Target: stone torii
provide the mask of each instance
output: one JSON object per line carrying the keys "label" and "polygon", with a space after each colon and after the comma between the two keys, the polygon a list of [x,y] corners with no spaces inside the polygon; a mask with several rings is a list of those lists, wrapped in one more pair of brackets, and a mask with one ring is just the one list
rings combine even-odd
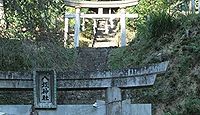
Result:
{"label": "stone torii", "polygon": [[[166,71],[169,61],[142,67],[117,70],[109,71],[93,71],[95,72],[81,71],[77,72],[73,71],[60,72],[56,72],[52,70],[36,70],[32,72],[34,73],[28,72],[0,72],[0,88],[14,89],[34,89],[34,107],[40,109],[39,111],[43,109],[50,109],[52,108],[56,110],[46,111],[39,115],[44,115],[51,114],[57,115],[61,114],[58,111],[62,112],[57,105],[56,98],[57,93],[57,89],[98,89],[106,89],[106,97],[105,104],[103,101],[102,105],[105,105],[105,108],[94,109],[90,110],[96,113],[88,113],[88,115],[129,115],[133,115],[131,107],[132,107],[129,101],[122,101],[121,94],[121,88],[131,88],[145,86],[151,86],[154,84],[157,74],[163,73]],[[83,109],[83,107],[78,106],[67,106],[65,107],[68,111],[70,115],[70,110],[74,110],[79,111],[75,108]],[[98,108],[99,104],[98,100],[96,105],[95,103],[93,106]],[[80,115],[84,115],[84,111],[80,114]],[[147,113],[149,114],[144,115],[151,115],[151,113]],[[105,114],[104,112],[105,109]],[[99,113],[101,114],[96,114]]]}
{"label": "stone torii", "polygon": [[[138,4],[138,0],[134,0],[116,1],[84,1],[76,2],[78,1],[65,0],[65,4],[68,6],[73,7],[75,7],[76,11],[75,14],[71,14],[67,13],[65,15],[65,28],[64,41],[64,45],[66,45],[66,42],[68,38],[68,22],[69,18],[75,18],[75,25],[74,30],[75,28],[74,39],[74,47],[79,47],[79,42],[80,24],[80,18],[84,18],[82,19],[89,18],[95,19],[98,18],[104,18],[111,19],[118,18],[120,19],[121,31],[121,47],[125,47],[126,45],[126,25],[125,21],[126,17],[129,18],[136,18],[139,16],[136,14],[126,14],[125,10],[127,6],[128,7],[133,6]],[[81,14],[80,11],[81,8],[98,8],[98,14]],[[111,14],[111,12],[108,14],[103,14],[103,9],[105,8],[120,8],[120,14]]]}

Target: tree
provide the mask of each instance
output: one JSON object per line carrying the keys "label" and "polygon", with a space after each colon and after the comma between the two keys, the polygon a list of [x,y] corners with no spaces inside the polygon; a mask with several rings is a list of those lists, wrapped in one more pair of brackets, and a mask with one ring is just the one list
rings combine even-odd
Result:
{"label": "tree", "polygon": [[43,40],[47,38],[54,38],[58,37],[61,38],[64,24],[63,19],[64,13],[66,9],[66,7],[63,0],[5,0],[4,3],[5,19],[7,28],[6,33],[7,36],[2,36],[5,37],[19,38],[21,39],[25,38],[26,39]]}

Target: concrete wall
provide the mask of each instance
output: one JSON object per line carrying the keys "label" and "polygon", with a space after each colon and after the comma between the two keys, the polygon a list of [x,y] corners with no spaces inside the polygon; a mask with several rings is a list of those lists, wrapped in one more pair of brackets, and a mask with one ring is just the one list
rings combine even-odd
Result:
{"label": "concrete wall", "polygon": [[[58,105],[57,109],[55,110],[37,110],[38,114],[41,115],[106,115],[106,108],[105,103],[101,103],[99,104],[95,107],[92,105]],[[30,115],[31,109],[31,105],[0,105],[0,113],[7,113],[4,115]],[[130,111],[128,110],[124,110],[125,108],[123,108],[123,114],[124,115],[151,115],[151,104],[131,104],[128,108],[126,107],[126,109],[130,109]],[[130,112],[125,112],[128,111]]]}

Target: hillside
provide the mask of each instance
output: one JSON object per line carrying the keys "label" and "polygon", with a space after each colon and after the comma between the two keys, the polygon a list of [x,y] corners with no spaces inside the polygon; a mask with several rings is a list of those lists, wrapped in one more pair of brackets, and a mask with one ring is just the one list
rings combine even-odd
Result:
{"label": "hillside", "polygon": [[[30,40],[21,40],[1,38],[0,45],[1,50],[0,53],[1,56],[0,61],[0,71],[30,71],[35,68],[53,68],[59,71],[69,69],[73,69],[90,71],[92,70],[115,69],[139,66],[149,64],[170,60],[170,64],[168,70],[165,74],[158,76],[154,86],[149,88],[131,89],[123,90],[123,99],[127,98],[131,98],[133,103],[153,103],[153,113],[156,115],[199,115],[200,111],[200,56],[200,15],[190,15],[188,16],[182,16],[166,23],[161,21],[160,25],[151,26],[151,29],[143,29],[143,31],[139,31],[135,39],[125,48],[120,48],[80,49],[71,49],[65,48],[58,44],[48,41],[42,42],[33,42]],[[97,99],[104,99],[104,91],[84,91],[79,91],[59,91],[59,95],[58,104],[81,102],[79,103],[92,103]],[[13,92],[2,91],[1,95],[1,104],[10,103],[19,103],[31,104],[32,93],[29,91],[28,97],[24,96],[23,98],[29,98],[27,99],[14,100],[13,96],[22,97],[19,95],[12,95]]]}
{"label": "hillside", "polygon": [[[156,82],[154,86],[150,88],[135,89],[128,92],[132,94],[128,97],[130,97],[134,103],[153,103],[154,115],[199,115],[200,111],[200,55],[200,15],[191,15],[186,17],[184,16],[172,23],[177,25],[174,29],[172,24],[168,31],[159,36],[147,37],[141,35],[141,34],[137,36],[129,46],[125,48],[114,49],[110,55],[109,63],[111,68],[115,69],[123,67],[128,67],[137,66],[169,60],[170,62],[167,73],[162,75],[158,76]],[[153,29],[157,28],[158,31],[165,31],[162,26],[163,25],[157,26]]]}

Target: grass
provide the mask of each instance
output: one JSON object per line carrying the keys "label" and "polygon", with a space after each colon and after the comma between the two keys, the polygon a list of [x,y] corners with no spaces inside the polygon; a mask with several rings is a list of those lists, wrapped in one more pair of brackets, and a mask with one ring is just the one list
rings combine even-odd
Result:
{"label": "grass", "polygon": [[68,49],[63,47],[58,44],[52,42],[44,41],[37,42],[33,42],[29,40],[23,40],[9,39],[5,39],[1,38],[0,41],[1,52],[0,53],[1,58],[0,59],[0,70],[3,71],[12,71],[27,70],[31,70],[35,68],[51,68],[55,69],[60,70],[68,68],[73,64],[75,53],[73,49]]}
{"label": "grass", "polygon": [[[135,103],[152,103],[154,108],[153,113],[157,115],[190,115],[198,115],[195,113],[200,113],[199,109],[197,109],[200,105],[198,100],[200,95],[199,85],[200,81],[200,45],[200,15],[191,15],[186,17],[182,17],[179,21],[177,28],[169,30],[165,33],[159,36],[145,37],[140,35],[135,38],[129,46],[125,48],[121,48],[113,50],[109,57],[109,65],[111,69],[118,69],[124,67],[126,68],[129,67],[139,66],[152,63],[156,63],[169,60],[170,64],[166,73],[157,77],[157,79],[153,87],[148,88],[144,88],[131,90],[131,99],[133,99]],[[189,103],[187,99],[194,101],[194,103]],[[190,31],[188,36],[186,31]]]}

